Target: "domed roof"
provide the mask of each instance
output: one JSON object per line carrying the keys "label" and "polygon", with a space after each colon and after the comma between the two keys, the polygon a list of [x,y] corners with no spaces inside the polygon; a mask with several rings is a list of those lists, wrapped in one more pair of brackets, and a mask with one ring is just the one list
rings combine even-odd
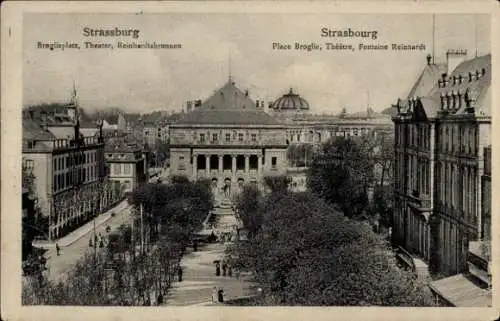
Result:
{"label": "domed roof", "polygon": [[289,93],[285,94],[281,97],[276,100],[272,105],[272,109],[276,111],[283,110],[309,110],[309,103],[298,94],[293,92],[291,87]]}

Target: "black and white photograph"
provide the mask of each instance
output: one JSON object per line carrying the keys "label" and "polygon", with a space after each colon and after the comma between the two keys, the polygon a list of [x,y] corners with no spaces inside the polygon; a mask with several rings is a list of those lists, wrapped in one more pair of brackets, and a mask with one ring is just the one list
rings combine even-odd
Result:
{"label": "black and white photograph", "polygon": [[402,13],[258,12],[185,10],[181,12],[23,12],[21,54],[20,146],[6,146],[2,149],[19,149],[20,173],[17,185],[22,210],[12,209],[8,216],[19,216],[21,306],[176,307],[210,307],[223,309],[238,307],[494,307],[492,296],[492,15],[481,13]]}

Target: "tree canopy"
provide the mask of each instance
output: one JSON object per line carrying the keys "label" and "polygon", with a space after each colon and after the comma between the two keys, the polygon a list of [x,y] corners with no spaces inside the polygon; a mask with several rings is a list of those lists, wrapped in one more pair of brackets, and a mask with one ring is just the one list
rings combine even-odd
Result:
{"label": "tree canopy", "polygon": [[372,186],[374,177],[374,164],[371,154],[371,149],[369,145],[360,140],[356,140],[351,138],[337,137],[323,144],[321,149],[314,156],[308,174],[307,183],[311,191],[328,201],[338,205],[342,212],[349,217],[355,217],[363,214],[368,204],[368,190]]}
{"label": "tree canopy", "polygon": [[[250,207],[238,207],[248,219],[242,221],[248,229],[259,226],[247,241],[238,242],[232,250],[231,256],[238,258],[238,265],[253,272],[257,281],[263,290],[263,295],[257,304],[290,305],[362,305],[399,306],[423,306],[432,305],[431,296],[423,286],[416,281],[411,273],[398,268],[393,255],[385,241],[378,235],[373,232],[369,224],[350,219],[338,211],[329,203],[311,193],[273,192],[264,196],[247,188],[244,192]],[[258,217],[254,220],[248,218],[256,212]]]}

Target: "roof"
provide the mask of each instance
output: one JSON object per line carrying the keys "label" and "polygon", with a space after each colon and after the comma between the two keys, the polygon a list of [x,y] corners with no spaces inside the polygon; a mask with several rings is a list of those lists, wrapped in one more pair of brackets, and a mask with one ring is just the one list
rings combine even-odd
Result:
{"label": "roof", "polygon": [[[491,54],[463,61],[457,66],[450,75],[446,75],[444,70],[441,74],[443,66],[428,65],[424,70],[409,94],[408,100],[398,100],[398,106],[406,113],[410,111],[410,99],[417,98],[415,106],[411,112],[425,114],[425,117],[437,117],[442,107],[442,96],[454,95],[463,100],[466,93],[476,102],[475,106],[477,115],[484,116],[491,116]],[[468,114],[466,103],[457,103],[457,109],[451,109],[452,114]],[[430,85],[433,79],[434,86],[430,89]],[[448,98],[452,103],[456,100]],[[442,82],[445,75],[446,83]]]}
{"label": "roof", "polygon": [[243,125],[247,124],[266,125],[278,125],[282,124],[269,115],[262,111],[258,110],[245,111],[243,110],[220,110],[216,109],[212,110],[203,110],[199,109],[191,112],[187,114],[175,124],[210,124],[233,125]]}
{"label": "roof", "polygon": [[[439,108],[441,108],[441,95],[447,94],[452,92],[459,93],[459,92],[464,93],[468,91],[476,102],[476,112],[480,115],[487,116],[491,116],[491,54],[490,54],[464,61],[458,65],[448,78],[448,83],[444,86],[435,86],[431,94],[435,104],[438,104]],[[454,114],[462,114],[467,113],[465,104],[462,104],[461,108],[454,112]],[[479,79],[469,79],[469,74],[474,75],[479,75]],[[461,75],[464,80],[461,82],[457,81],[454,85],[453,78],[459,79]]]}
{"label": "roof", "polygon": [[108,140],[105,145],[105,152],[108,153],[117,152],[126,153],[124,152],[130,153],[134,153],[142,150],[142,148],[134,142],[130,142],[123,140]]}
{"label": "roof", "polygon": [[73,139],[75,135],[75,127],[73,126],[49,126],[48,129],[57,139]]}
{"label": "roof", "polygon": [[256,106],[255,102],[250,99],[247,93],[243,93],[230,78],[227,83],[206,100],[196,109],[183,115],[175,124],[211,124],[234,125],[254,124],[259,125],[279,125],[281,123]]}
{"label": "roof", "polygon": [[23,132],[23,140],[29,140],[48,141],[56,140],[56,136],[47,130],[43,129],[37,122],[31,119],[27,118],[22,120]]}
{"label": "roof", "polygon": [[200,109],[235,110],[257,110],[255,102],[251,100],[247,93],[242,92],[235,84],[230,78],[226,84],[222,88],[218,89],[215,93],[203,102]]}
{"label": "roof", "polygon": [[309,110],[310,107],[308,102],[298,94],[293,92],[293,88],[290,88],[289,92],[276,100],[271,107],[274,110]]}
{"label": "roof", "polygon": [[475,284],[470,276],[463,274],[459,274],[450,277],[435,281],[430,284],[431,289],[447,301],[457,307],[490,307],[492,304],[492,292],[482,288]]}
{"label": "roof", "polygon": [[427,64],[408,94],[407,96],[408,98],[415,97],[420,97],[428,95],[431,90],[433,89],[441,75],[446,72],[447,68],[447,64]]}

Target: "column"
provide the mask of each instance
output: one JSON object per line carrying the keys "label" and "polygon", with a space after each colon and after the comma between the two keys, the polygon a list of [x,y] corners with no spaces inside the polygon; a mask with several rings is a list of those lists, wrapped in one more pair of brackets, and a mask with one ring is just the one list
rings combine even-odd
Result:
{"label": "column", "polygon": [[194,179],[198,178],[197,177],[197,155],[195,154],[193,154],[193,174],[192,174]]}
{"label": "column", "polygon": [[262,167],[262,156],[260,155],[258,155],[257,173],[258,178],[260,178]]}
{"label": "column", "polygon": [[236,159],[237,155],[232,155],[232,176],[234,177],[236,174]]}
{"label": "column", "polygon": [[223,173],[223,155],[218,155],[218,163],[219,175],[222,175]]}
{"label": "column", "polygon": [[249,155],[245,155],[245,175],[248,175],[249,171]]}
{"label": "column", "polygon": [[205,155],[206,162],[205,166],[206,164],[205,168],[206,166],[205,170],[206,168],[206,174],[207,178],[209,176],[210,168],[210,155]]}

